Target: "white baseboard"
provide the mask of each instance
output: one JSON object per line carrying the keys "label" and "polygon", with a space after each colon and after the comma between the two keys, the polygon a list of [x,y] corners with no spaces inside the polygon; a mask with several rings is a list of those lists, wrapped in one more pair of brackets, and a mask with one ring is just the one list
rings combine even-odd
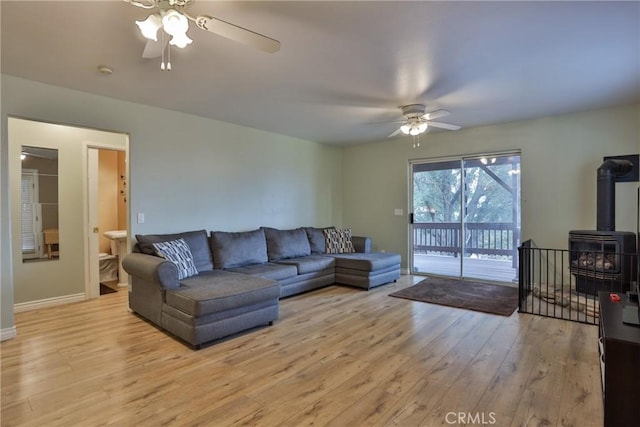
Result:
{"label": "white baseboard", "polygon": [[13,327],[0,330],[0,341],[4,341],[12,339],[16,337],[17,333],[16,327],[14,325]]}
{"label": "white baseboard", "polygon": [[16,313],[51,307],[66,304],[83,301],[86,299],[84,293],[77,293],[79,294],[74,294],[62,296],[27,302],[14,304],[14,312]]}

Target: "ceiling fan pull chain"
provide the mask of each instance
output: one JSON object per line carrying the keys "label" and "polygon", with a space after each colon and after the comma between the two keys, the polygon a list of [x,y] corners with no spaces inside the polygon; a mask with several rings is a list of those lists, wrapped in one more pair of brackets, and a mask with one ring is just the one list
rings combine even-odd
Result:
{"label": "ceiling fan pull chain", "polygon": [[167,45],[167,53],[168,57],[167,66],[167,71],[171,71],[171,63],[170,52],[171,46],[169,45]]}
{"label": "ceiling fan pull chain", "polygon": [[413,138],[413,148],[418,148],[420,147],[420,143],[419,139],[420,139],[419,135],[414,135]]}
{"label": "ceiling fan pull chain", "polygon": [[165,71],[165,65],[164,58],[165,54],[164,39],[164,32],[161,32],[161,43],[162,47],[161,56],[161,67],[160,67],[162,71]]}

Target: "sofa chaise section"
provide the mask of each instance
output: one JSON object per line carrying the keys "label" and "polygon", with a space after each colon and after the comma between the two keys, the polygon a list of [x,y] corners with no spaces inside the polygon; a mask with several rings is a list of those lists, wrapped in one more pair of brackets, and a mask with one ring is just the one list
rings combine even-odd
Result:
{"label": "sofa chaise section", "polygon": [[337,284],[343,284],[368,289],[388,283],[393,282],[400,278],[400,270],[401,258],[399,254],[376,252],[372,253],[360,253],[336,254],[331,256],[335,258],[336,266],[335,279]]}
{"label": "sofa chaise section", "polygon": [[[278,318],[280,289],[277,281],[269,279],[214,269],[206,230],[175,234],[136,236],[138,242],[136,252],[126,255],[122,265],[131,277],[131,288],[129,294],[129,305],[131,310],[194,346],[198,347],[204,343],[255,327],[270,324]],[[184,239],[192,250],[193,261],[197,269],[197,275],[180,279],[177,264],[153,254],[153,243]]]}
{"label": "sofa chaise section", "polygon": [[271,324],[278,316],[280,291],[277,281],[264,279],[226,271],[212,270],[184,280],[179,288],[166,290],[166,303],[162,307],[161,327],[195,346],[262,325]]}

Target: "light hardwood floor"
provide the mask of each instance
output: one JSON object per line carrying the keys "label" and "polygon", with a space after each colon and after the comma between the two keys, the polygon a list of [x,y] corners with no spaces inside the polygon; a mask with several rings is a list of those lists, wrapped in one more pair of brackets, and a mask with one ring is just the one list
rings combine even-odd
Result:
{"label": "light hardwood floor", "polygon": [[471,425],[526,426],[602,426],[602,406],[597,347],[597,327],[525,314],[504,317],[388,297],[389,293],[420,281],[421,277],[403,276],[398,282],[368,291],[336,286],[281,300],[280,319],[271,327],[260,328],[195,351],[127,311],[126,291],[71,305],[16,314],[17,338],[1,343],[2,399],[1,426],[105,426],[218,426],[237,425],[260,426],[419,426],[458,425],[458,419]]}

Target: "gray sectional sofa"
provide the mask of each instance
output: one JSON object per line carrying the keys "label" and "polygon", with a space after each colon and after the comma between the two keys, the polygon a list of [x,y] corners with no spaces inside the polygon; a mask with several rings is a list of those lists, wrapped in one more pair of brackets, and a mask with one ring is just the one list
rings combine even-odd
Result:
{"label": "gray sectional sofa", "polygon": [[[228,232],[214,231],[209,234],[204,230],[158,235],[136,235],[137,243],[134,252],[124,258],[123,267],[131,277],[129,304],[131,310],[192,345],[198,347],[205,343],[252,328],[273,323],[278,317],[279,299],[334,284],[342,284],[367,289],[397,280],[400,276],[400,256],[396,254],[371,252],[371,239],[364,237],[351,237],[347,243],[354,248],[346,253],[328,253],[325,236],[336,230],[308,227],[286,230],[263,227],[256,230],[244,232]],[[167,244],[180,243],[189,249],[176,255],[164,252]]]}

